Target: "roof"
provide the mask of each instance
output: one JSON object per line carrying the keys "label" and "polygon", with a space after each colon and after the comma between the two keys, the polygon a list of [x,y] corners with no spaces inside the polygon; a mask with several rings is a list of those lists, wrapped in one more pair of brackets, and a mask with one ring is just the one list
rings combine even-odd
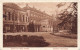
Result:
{"label": "roof", "polygon": [[11,8],[18,10],[22,10],[17,4],[13,3],[4,3],[3,6]]}
{"label": "roof", "polygon": [[49,16],[51,16],[46,13],[36,9],[35,7],[31,7],[27,5],[28,6],[26,6],[22,8],[24,11],[29,10],[35,11],[40,13],[43,14],[44,14]]}

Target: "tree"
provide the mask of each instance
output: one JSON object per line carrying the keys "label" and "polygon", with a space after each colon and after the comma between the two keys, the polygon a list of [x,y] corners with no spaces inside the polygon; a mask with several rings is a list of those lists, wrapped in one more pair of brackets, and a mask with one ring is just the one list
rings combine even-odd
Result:
{"label": "tree", "polygon": [[[63,21],[58,25],[62,26],[66,23],[68,22],[69,23],[72,25],[71,28],[71,32],[77,33],[77,2],[71,2],[71,4],[67,7],[69,8],[64,9],[63,12],[62,11],[59,15],[58,13],[58,18],[56,18]],[[71,9],[71,11],[67,11],[70,9]],[[62,4],[62,6],[63,6],[63,5]],[[60,5],[60,7],[61,7],[61,6]]]}

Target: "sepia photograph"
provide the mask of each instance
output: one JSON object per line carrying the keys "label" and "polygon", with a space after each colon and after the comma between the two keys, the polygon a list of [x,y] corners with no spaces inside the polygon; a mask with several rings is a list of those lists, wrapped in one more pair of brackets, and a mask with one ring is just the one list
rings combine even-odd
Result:
{"label": "sepia photograph", "polygon": [[77,20],[78,12],[77,13],[78,5],[77,7],[78,3],[76,2],[4,2],[3,5],[3,47],[77,47],[77,36],[78,38],[77,33],[78,35],[77,30],[77,22],[78,24]]}

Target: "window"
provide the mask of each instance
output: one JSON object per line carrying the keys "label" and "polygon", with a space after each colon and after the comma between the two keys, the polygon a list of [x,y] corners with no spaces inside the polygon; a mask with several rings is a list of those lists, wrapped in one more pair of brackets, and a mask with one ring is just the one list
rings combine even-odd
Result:
{"label": "window", "polygon": [[27,21],[27,16],[26,18],[26,23]]}
{"label": "window", "polygon": [[10,21],[10,12],[8,12],[9,19]]}
{"label": "window", "polygon": [[5,21],[7,17],[6,13],[8,12],[5,12],[5,17],[6,15],[5,19]]}
{"label": "window", "polygon": [[24,14],[23,16],[23,23],[24,21]]}
{"label": "window", "polygon": [[22,21],[21,18],[21,14],[19,20]]}
{"label": "window", "polygon": [[15,22],[17,19],[17,14],[15,14]]}
{"label": "window", "polygon": [[12,22],[14,19],[14,14],[12,14]]}

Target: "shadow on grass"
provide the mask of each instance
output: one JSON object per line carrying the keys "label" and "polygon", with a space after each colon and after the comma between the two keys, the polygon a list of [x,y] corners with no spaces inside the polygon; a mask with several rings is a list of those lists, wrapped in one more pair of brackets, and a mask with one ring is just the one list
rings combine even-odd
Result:
{"label": "shadow on grass", "polygon": [[50,44],[46,42],[42,36],[30,36],[24,35],[22,36],[18,35],[14,36],[8,35],[7,36],[3,35],[3,46],[6,47],[45,47],[49,45]]}

